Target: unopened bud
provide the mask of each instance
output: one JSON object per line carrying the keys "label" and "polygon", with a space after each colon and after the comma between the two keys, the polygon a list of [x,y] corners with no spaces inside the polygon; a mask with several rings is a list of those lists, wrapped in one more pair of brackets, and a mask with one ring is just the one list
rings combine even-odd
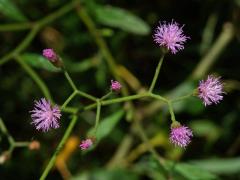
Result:
{"label": "unopened bud", "polygon": [[119,92],[121,90],[122,86],[118,81],[111,80],[111,90],[117,92]]}
{"label": "unopened bud", "polygon": [[57,55],[53,49],[49,48],[50,49],[44,49],[42,53],[43,56],[47,59],[56,67],[63,67],[63,64],[60,57]]}

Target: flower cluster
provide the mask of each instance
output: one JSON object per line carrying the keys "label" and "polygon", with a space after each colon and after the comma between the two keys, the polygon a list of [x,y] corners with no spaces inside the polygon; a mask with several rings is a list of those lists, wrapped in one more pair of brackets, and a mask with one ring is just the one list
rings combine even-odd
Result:
{"label": "flower cluster", "polygon": [[198,95],[199,97],[203,102],[205,106],[210,105],[214,103],[214,104],[218,104],[223,98],[223,94],[225,93],[223,90],[223,85],[220,80],[220,77],[214,77],[213,75],[209,75],[205,81],[203,80],[200,81],[198,89]]}
{"label": "flower cluster", "polygon": [[180,50],[184,49],[184,47],[183,45],[189,37],[188,37],[183,34],[183,29],[182,31],[183,26],[180,27],[178,23],[173,21],[170,23],[163,22],[159,22],[159,26],[156,28],[155,33],[153,36],[154,41],[162,47],[166,48],[171,51],[171,53],[175,54]]}
{"label": "flower cluster", "polygon": [[31,112],[30,110],[32,120],[32,124],[34,124],[35,125],[37,130],[41,130],[44,132],[48,131],[49,129],[54,128],[54,129],[59,128],[59,124],[58,120],[60,119],[61,115],[61,113],[59,108],[57,105],[53,106],[51,106],[51,103],[44,98],[40,99],[42,100],[36,101],[35,102],[34,108]]}
{"label": "flower cluster", "polygon": [[121,90],[122,86],[118,81],[111,80],[111,90],[117,92],[119,92]]}
{"label": "flower cluster", "polygon": [[191,138],[193,135],[191,129],[190,129],[186,126],[184,126],[180,125],[180,123],[176,126],[172,125],[170,135],[170,142],[176,145],[177,146],[184,147],[184,148],[191,142]]}
{"label": "flower cluster", "polygon": [[[175,54],[179,51],[184,49],[184,43],[190,38],[183,34],[183,26],[179,26],[179,23],[172,21],[170,24],[164,21],[159,23],[159,26],[157,27],[153,36],[154,41],[161,47],[166,50],[169,51],[173,54]],[[35,101],[34,108],[31,112],[32,124],[36,125],[36,129],[45,132],[51,129],[55,129],[59,127],[59,122],[61,115],[60,108],[56,105],[52,106],[49,100],[43,98],[38,101]],[[213,104],[218,104],[223,98],[224,91],[223,90],[223,85],[220,80],[220,77],[216,77],[209,75],[206,80],[201,80],[197,89],[198,93],[198,97],[202,100],[205,106]],[[182,125],[173,118],[173,122],[171,128],[169,139],[171,143],[177,146],[184,148],[188,146],[193,136],[193,132],[188,126]],[[42,55],[57,67],[62,67],[63,65],[60,57],[55,53],[53,49],[49,48],[50,49],[44,49]],[[89,138],[81,141],[79,146],[82,150],[86,150],[93,146],[93,139]],[[123,86],[117,81],[111,80],[111,85],[110,90],[115,92],[119,92]],[[36,143],[32,143],[31,149],[37,149],[40,145]]]}

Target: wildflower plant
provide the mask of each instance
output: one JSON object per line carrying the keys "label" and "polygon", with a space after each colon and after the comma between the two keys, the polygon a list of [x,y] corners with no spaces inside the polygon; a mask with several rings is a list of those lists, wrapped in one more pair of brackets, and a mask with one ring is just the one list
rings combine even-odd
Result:
{"label": "wildflower plant", "polygon": [[[102,38],[96,31],[96,27],[91,24],[91,20],[86,12],[81,8],[79,15],[89,30],[96,39],[98,44],[102,49],[103,54],[110,64],[114,80],[108,82],[109,86],[106,89],[107,93],[97,97],[81,90],[76,84],[64,63],[64,59],[51,47],[41,50],[44,58],[52,63],[52,65],[60,69],[66,80],[71,88],[72,92],[61,105],[57,100],[53,100],[46,89],[38,76],[32,71],[27,69],[30,75],[34,77],[36,81],[44,93],[44,97],[39,97],[40,100],[33,100],[33,106],[29,113],[31,121],[24,123],[31,123],[36,130],[47,133],[53,129],[57,132],[63,121],[67,121],[62,115],[66,113],[71,115],[71,119],[67,128],[61,140],[41,176],[41,179],[45,179],[54,165],[58,153],[63,147],[78,121],[78,116],[82,111],[95,110],[95,123],[89,136],[87,132],[81,132],[82,136],[78,148],[79,152],[94,148],[98,148],[95,144],[98,140],[98,130],[101,117],[101,112],[103,107],[118,103],[128,102],[127,106],[123,108],[132,120],[139,124],[138,116],[134,116],[133,100],[142,101],[145,99],[152,101],[158,101],[164,104],[168,109],[171,122],[168,123],[169,127],[169,142],[174,148],[178,147],[186,149],[194,139],[194,131],[190,129],[187,125],[182,125],[181,120],[175,118],[174,108],[173,104],[179,101],[183,101],[188,98],[197,97],[201,100],[205,106],[220,103],[223,99],[224,92],[220,77],[209,75],[206,80],[200,80],[199,85],[188,94],[183,96],[174,98],[159,94],[158,91],[160,87],[156,87],[163,61],[169,53],[176,55],[187,48],[186,42],[190,40],[190,37],[184,33],[183,26],[173,20],[170,22],[164,21],[160,21],[153,34],[153,40],[159,47],[160,57],[154,73],[150,72],[153,77],[151,82],[148,88],[135,94],[129,94],[126,83],[116,71],[117,67]],[[86,98],[90,103],[84,107],[70,107],[69,103],[78,96]],[[136,127],[140,133],[143,140],[147,145],[150,151],[155,156],[159,156],[151,145],[142,127],[137,125]],[[29,146],[29,149],[39,149],[41,144],[37,141],[33,143],[22,143],[22,146]],[[26,68],[20,56],[14,56],[19,63]],[[14,148],[16,143],[11,139]],[[165,62],[166,67],[168,62]]]}

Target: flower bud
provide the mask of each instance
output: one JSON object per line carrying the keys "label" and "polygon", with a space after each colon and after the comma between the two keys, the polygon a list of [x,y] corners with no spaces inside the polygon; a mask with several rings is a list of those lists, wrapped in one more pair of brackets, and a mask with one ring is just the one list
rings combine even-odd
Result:
{"label": "flower bud", "polygon": [[56,54],[54,50],[50,48],[46,49],[44,49],[42,53],[43,56],[47,59],[56,67],[63,67],[63,64],[60,57]]}

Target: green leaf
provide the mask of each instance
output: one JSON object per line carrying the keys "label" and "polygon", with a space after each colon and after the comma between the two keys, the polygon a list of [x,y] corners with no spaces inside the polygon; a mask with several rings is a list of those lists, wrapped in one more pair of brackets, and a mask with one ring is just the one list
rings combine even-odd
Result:
{"label": "green leaf", "polygon": [[31,66],[36,68],[43,69],[53,72],[57,72],[61,70],[60,69],[55,67],[56,66],[54,66],[46,59],[42,56],[38,54],[32,53],[26,53],[22,55],[21,54],[22,59],[26,62]]}
{"label": "green leaf", "polygon": [[217,139],[221,134],[221,129],[215,124],[210,120],[201,119],[199,120],[195,120],[190,122],[190,126],[194,133],[194,135],[199,136],[204,136],[208,138],[210,139],[208,140],[213,140],[213,141]]}
{"label": "green leaf", "polygon": [[178,173],[182,176],[187,180],[213,180],[218,179],[216,175],[213,174],[206,169],[202,169],[201,167],[191,164],[187,163],[178,163],[175,165],[173,164],[172,168],[173,171]]}
{"label": "green leaf", "polygon": [[96,17],[98,21],[99,22],[105,25],[112,27],[118,28],[128,32],[133,33],[140,35],[146,35],[150,33],[150,28],[148,24],[146,23],[141,19],[128,11],[125,10],[117,7],[107,6],[96,6],[98,7],[94,9],[95,11]]}
{"label": "green leaf", "polygon": [[228,174],[239,173],[240,171],[240,157],[236,157],[238,158],[234,158],[218,159],[213,159],[199,160],[191,161],[191,163],[195,164],[197,166],[201,167],[203,169],[208,170],[217,174]]}
{"label": "green leaf", "polygon": [[17,7],[14,3],[11,2],[11,0],[0,0],[0,12],[6,16],[7,17],[13,20],[20,21],[26,21],[27,19]]}
{"label": "green leaf", "polygon": [[68,58],[62,58],[64,59],[64,63],[66,67],[69,72],[79,73],[80,72],[84,72],[96,66],[97,66],[98,62],[95,60],[93,60],[97,58],[94,57],[90,58],[84,59],[79,62],[75,62],[71,60]]}
{"label": "green leaf", "polygon": [[[96,137],[96,138],[98,141],[102,139],[111,133],[111,132],[116,125],[123,116],[124,114],[124,110],[120,109],[122,110],[120,110],[109,116],[101,120],[100,118],[100,122],[97,130]],[[89,134],[93,134],[92,133],[94,129],[92,128],[89,132]]]}

